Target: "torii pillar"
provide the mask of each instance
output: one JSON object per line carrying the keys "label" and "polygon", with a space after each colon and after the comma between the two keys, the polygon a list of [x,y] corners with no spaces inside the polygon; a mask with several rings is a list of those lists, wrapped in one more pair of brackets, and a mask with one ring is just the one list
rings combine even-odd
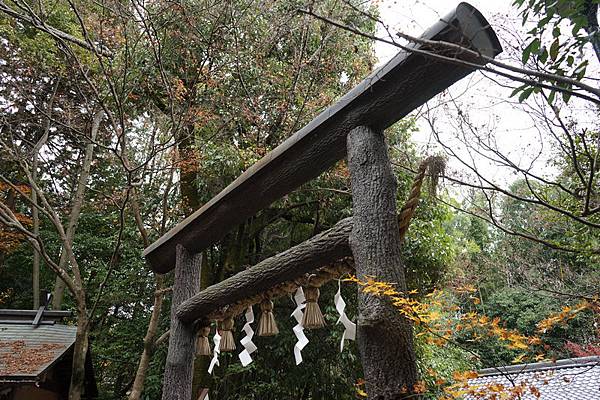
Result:
{"label": "torii pillar", "polygon": [[163,382],[162,400],[188,400],[192,399],[193,364],[195,355],[196,329],[194,323],[185,323],[176,317],[176,311],[181,303],[199,293],[200,289],[200,276],[202,260],[202,254],[191,254],[181,245],[177,245],[174,283],[172,292],[171,321],[168,351]]}
{"label": "torii pillar", "polygon": [[[400,252],[400,238],[396,207],[396,194],[397,184],[390,162],[383,132],[374,130],[368,127],[357,127],[350,132],[347,139],[348,163],[350,172],[353,204],[354,226],[349,240],[354,258],[357,277],[364,280],[368,276],[374,276],[377,280],[394,283],[399,291],[405,291],[406,287],[404,269]],[[357,326],[357,342],[362,361],[366,384],[366,390],[370,399],[386,400],[401,399],[409,395],[417,380],[416,358],[413,345],[412,326],[391,303],[388,299],[363,293],[359,288],[359,314]]]}

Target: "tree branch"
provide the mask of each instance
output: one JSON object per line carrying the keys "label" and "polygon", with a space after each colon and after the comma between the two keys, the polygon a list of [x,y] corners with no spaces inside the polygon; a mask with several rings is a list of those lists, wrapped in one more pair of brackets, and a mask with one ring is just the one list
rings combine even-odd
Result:
{"label": "tree branch", "polygon": [[4,1],[0,0],[0,12],[3,12],[17,20],[33,26],[36,29],[74,44],[84,49],[96,52],[106,57],[111,57],[114,55],[110,50],[103,46],[96,46],[53,27],[40,20],[37,16],[31,17],[22,14],[14,10],[4,3]]}

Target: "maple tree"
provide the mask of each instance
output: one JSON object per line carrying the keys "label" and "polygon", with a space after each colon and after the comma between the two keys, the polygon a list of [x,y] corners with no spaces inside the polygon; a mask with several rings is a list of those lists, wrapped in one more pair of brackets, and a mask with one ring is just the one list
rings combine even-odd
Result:
{"label": "maple tree", "polygon": [[[560,311],[553,313],[538,321],[535,335],[529,336],[514,329],[507,328],[505,322],[498,317],[493,318],[475,311],[466,311],[456,303],[450,302],[451,298],[443,291],[437,290],[421,295],[414,289],[405,293],[399,292],[392,283],[378,281],[373,276],[362,280],[352,276],[344,280],[357,284],[363,293],[386,298],[397,308],[398,312],[414,323],[416,330],[416,337],[428,344],[442,347],[450,345],[460,347],[467,340],[477,343],[485,338],[493,338],[501,346],[518,353],[511,363],[537,362],[553,359],[546,352],[552,347],[545,342],[544,336],[559,325],[566,325],[581,313],[597,311],[600,304],[600,298],[584,300],[573,306],[563,306]],[[469,382],[480,375],[474,370],[454,370],[451,378],[441,376],[439,372],[430,368],[425,371],[426,378],[410,388],[405,388],[405,393],[411,393],[415,395],[431,393],[440,395],[443,400],[460,399],[466,395],[484,399],[504,398],[509,399],[519,399],[528,392],[539,399],[541,391],[535,386],[547,384],[543,379],[533,382],[524,381],[512,386],[496,383],[479,384]],[[454,288],[446,288],[456,295],[466,294],[475,306],[480,303],[477,291],[474,287],[465,286]],[[369,396],[359,385],[356,392],[363,397]],[[570,343],[570,349],[581,349]]]}

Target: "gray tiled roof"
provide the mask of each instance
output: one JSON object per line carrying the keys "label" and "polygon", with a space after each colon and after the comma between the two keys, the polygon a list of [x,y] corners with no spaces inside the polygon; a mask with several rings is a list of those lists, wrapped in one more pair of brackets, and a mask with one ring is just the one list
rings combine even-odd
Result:
{"label": "gray tiled roof", "polygon": [[0,323],[0,382],[9,380],[26,379],[34,379],[44,372],[47,368],[53,364],[74,344],[77,327],[57,324],[34,326],[29,323]]}
{"label": "gray tiled roof", "polygon": [[[470,385],[480,385],[484,387],[491,384],[500,384],[508,388],[524,383],[527,388],[536,387],[541,396],[535,397],[528,388],[520,400],[600,400],[600,357],[586,357],[561,360],[554,362],[515,365],[507,367],[489,368],[479,372],[479,377],[469,380]],[[468,396],[464,399],[472,400],[477,399],[486,399],[486,397],[478,397]]]}

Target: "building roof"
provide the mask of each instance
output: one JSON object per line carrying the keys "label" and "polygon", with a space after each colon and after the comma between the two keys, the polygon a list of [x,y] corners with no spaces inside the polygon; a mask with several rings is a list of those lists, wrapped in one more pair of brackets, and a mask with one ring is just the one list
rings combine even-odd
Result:
{"label": "building roof", "polygon": [[51,320],[36,326],[29,321],[3,320],[0,323],[0,382],[17,381],[36,381],[74,345],[77,326],[71,326],[56,324]]}
{"label": "building roof", "polygon": [[[555,362],[548,362],[514,365],[506,367],[489,368],[479,371],[479,377],[469,380],[471,387],[477,386],[484,388],[493,385],[501,385],[506,388],[513,388],[521,385],[524,389],[524,393],[520,399],[525,400],[600,400],[600,357],[587,357],[559,360]],[[467,400],[482,399],[486,397],[480,397],[466,396]]]}

